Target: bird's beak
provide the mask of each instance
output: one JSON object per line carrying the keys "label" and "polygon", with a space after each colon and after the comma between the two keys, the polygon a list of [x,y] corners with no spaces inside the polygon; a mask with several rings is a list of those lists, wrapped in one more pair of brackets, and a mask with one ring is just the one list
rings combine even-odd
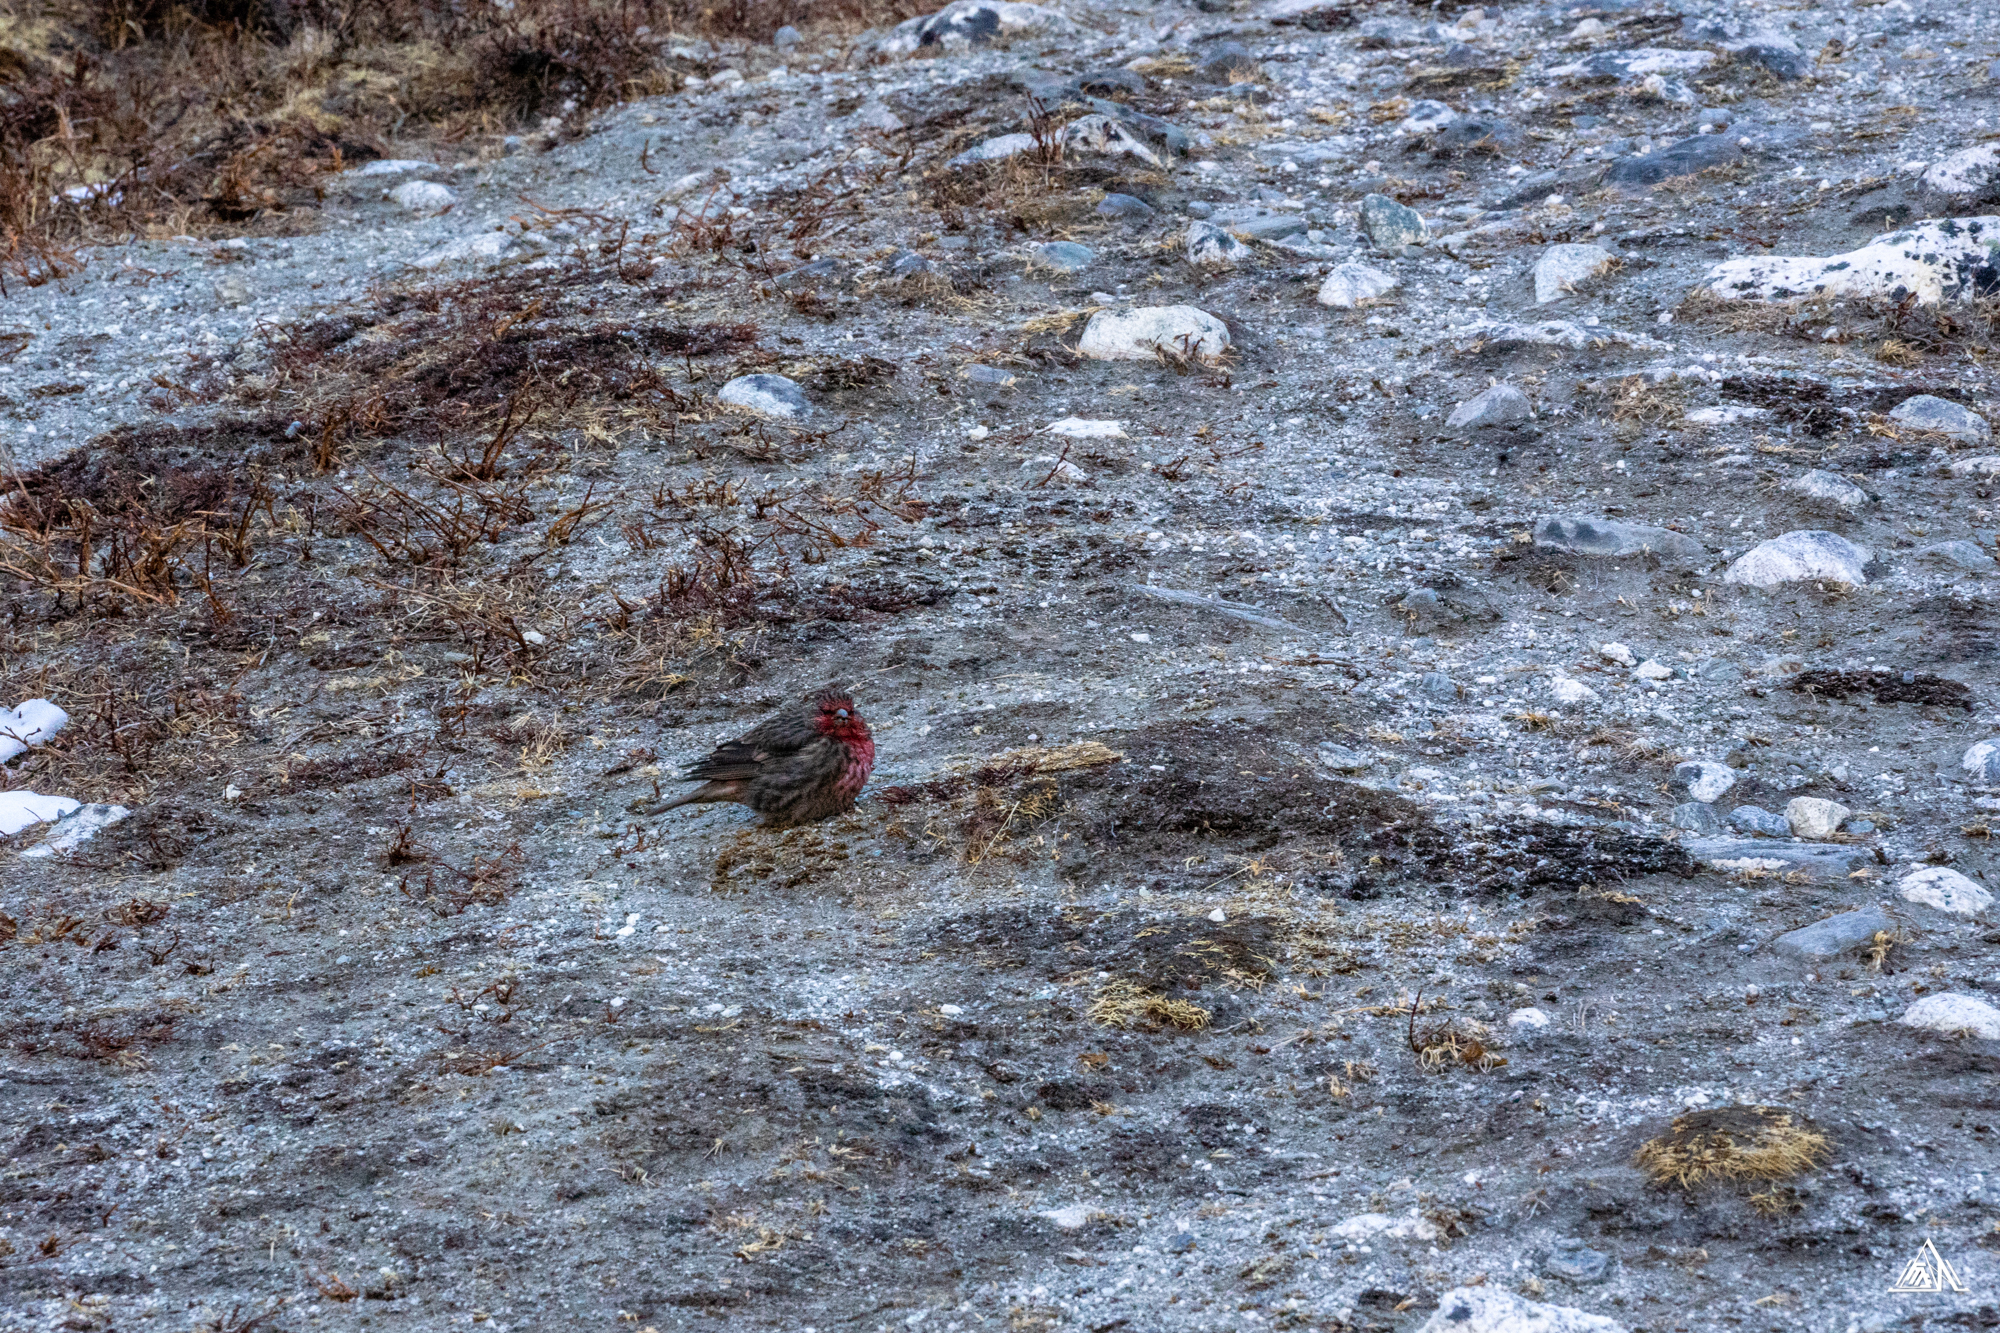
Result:
{"label": "bird's beak", "polygon": [[849,717],[849,713],[847,709],[838,709],[836,712],[838,717],[842,719],[846,719]]}

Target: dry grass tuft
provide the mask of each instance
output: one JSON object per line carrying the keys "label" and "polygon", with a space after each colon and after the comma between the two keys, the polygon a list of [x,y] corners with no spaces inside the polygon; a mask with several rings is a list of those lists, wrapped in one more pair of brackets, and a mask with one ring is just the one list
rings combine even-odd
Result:
{"label": "dry grass tuft", "polygon": [[1658,1184],[1690,1189],[1710,1181],[1776,1181],[1803,1173],[1823,1163],[1831,1153],[1829,1141],[1814,1125],[1786,1109],[1767,1106],[1709,1108],[1676,1118],[1668,1132],[1646,1142],[1633,1159]]}
{"label": "dry grass tuft", "polygon": [[1090,1020],[1099,1025],[1122,1030],[1137,1027],[1148,1030],[1172,1029],[1189,1032],[1200,1031],[1209,1026],[1210,1010],[1189,1001],[1167,997],[1127,979],[1116,979],[1101,987],[1094,994],[1087,1011]]}

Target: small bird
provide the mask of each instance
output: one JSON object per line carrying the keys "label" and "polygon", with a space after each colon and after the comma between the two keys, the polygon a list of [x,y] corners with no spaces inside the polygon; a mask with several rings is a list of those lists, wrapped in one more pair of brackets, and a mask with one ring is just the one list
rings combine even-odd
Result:
{"label": "small bird", "polygon": [[869,778],[876,750],[868,727],[846,691],[827,687],[798,707],[771,717],[741,737],[717,747],[710,755],[685,767],[680,780],[703,782],[697,789],[666,801],[633,804],[634,811],[652,816],[691,803],[735,802],[757,811],[765,827],[784,828],[812,822],[849,811]]}

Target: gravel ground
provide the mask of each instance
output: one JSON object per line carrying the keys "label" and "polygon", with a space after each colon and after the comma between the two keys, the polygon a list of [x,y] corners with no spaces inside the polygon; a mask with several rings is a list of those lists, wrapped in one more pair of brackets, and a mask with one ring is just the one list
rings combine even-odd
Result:
{"label": "gravel ground", "polygon": [[[957,12],[983,46],[673,47],[680,92],[328,180],[322,204],[230,241],[133,241],[5,302],[0,413],[23,480],[7,511],[6,700],[53,699],[72,725],[9,765],[10,785],[130,811],[85,842],[38,824],[0,862],[5,1188],[0,1204],[0,1329],[404,1328],[1878,1330],[2000,1325],[1999,942],[1989,891],[2000,732],[1992,354],[2000,319],[2000,31],[1992,5],[1378,7],[1203,4]],[[731,806],[631,815],[689,759],[829,679],[853,686],[882,758],[852,815],[778,835]],[[49,527],[49,495],[82,498],[169,570],[84,577]],[[1927,1242],[1954,1272],[1941,1291],[1891,1291]],[[1718,1126],[1709,1177],[1657,1165]],[[1027,151],[947,165],[1011,133]]]}

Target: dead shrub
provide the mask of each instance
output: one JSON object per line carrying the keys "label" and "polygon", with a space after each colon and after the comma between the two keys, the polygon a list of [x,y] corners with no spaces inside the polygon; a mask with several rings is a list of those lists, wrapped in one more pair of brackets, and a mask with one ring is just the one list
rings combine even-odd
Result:
{"label": "dead shrub", "polygon": [[1709,1181],[1775,1181],[1800,1174],[1821,1164],[1830,1154],[1829,1140],[1810,1122],[1783,1108],[1760,1105],[1706,1109],[1677,1118],[1667,1132],[1646,1142],[1635,1154],[1635,1163],[1649,1174],[1656,1184],[1691,1189]]}

